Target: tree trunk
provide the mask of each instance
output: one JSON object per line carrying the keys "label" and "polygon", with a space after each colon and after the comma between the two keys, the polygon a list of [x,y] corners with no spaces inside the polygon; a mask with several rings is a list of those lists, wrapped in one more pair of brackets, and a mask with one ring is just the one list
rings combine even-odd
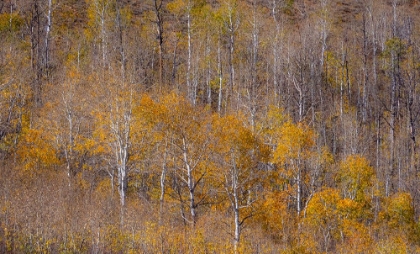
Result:
{"label": "tree trunk", "polygon": [[184,137],[183,140],[183,156],[184,164],[186,168],[187,172],[187,182],[189,194],[189,204],[190,212],[191,216],[192,226],[194,229],[196,222],[196,212],[195,207],[196,209],[195,198],[195,183],[192,171],[193,171],[193,169],[190,164],[188,158],[188,149],[186,145],[186,141]]}
{"label": "tree trunk", "polygon": [[218,44],[217,55],[218,67],[219,85],[218,103],[217,110],[219,114],[221,113],[222,101],[223,91],[222,93],[223,85],[223,78],[222,69],[222,65],[221,60],[222,62],[221,55],[220,35],[221,36],[219,33]]}
{"label": "tree trunk", "polygon": [[162,12],[163,12],[162,8],[163,4],[163,0],[154,0],[154,10],[156,17],[156,21],[155,21],[157,29],[158,50],[158,55],[159,67],[158,65],[159,71],[159,76],[158,78],[159,82],[158,86],[158,90],[159,92],[162,88],[163,84],[163,21]]}

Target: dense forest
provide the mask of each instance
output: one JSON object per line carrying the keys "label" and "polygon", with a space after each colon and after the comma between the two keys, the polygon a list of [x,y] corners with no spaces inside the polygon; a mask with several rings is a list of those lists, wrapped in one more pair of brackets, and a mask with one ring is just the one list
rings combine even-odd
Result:
{"label": "dense forest", "polygon": [[2,0],[0,7],[0,253],[420,253],[420,2],[412,0],[65,0]]}

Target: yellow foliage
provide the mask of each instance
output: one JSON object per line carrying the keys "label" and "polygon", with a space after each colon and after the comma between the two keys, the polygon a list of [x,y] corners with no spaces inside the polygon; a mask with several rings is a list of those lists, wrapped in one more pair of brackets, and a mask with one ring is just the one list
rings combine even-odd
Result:
{"label": "yellow foliage", "polygon": [[340,223],[340,229],[344,237],[341,240],[341,242],[337,249],[341,250],[342,253],[358,253],[371,252],[373,241],[372,237],[370,235],[369,228],[362,223],[357,222],[357,221],[349,219],[342,219]]}
{"label": "yellow foliage", "polygon": [[263,123],[262,129],[264,134],[275,138],[279,138],[278,132],[279,128],[280,127],[284,125],[285,123],[290,121],[290,119],[288,119],[287,115],[284,114],[283,109],[270,105],[267,113],[266,122]]}
{"label": "yellow foliage", "polygon": [[384,211],[380,213],[380,219],[385,222],[386,222],[390,229],[398,229],[407,234],[412,234],[415,226],[414,213],[414,208],[412,204],[412,198],[410,194],[406,192],[398,192],[387,199],[386,206]]}
{"label": "yellow foliage", "polygon": [[244,126],[244,119],[241,118],[241,116],[237,117],[238,116],[229,115],[222,117],[217,116],[219,115],[214,115],[213,120],[213,128],[218,142],[221,146],[217,148],[224,149],[221,151],[225,152],[229,151],[232,147],[236,147],[242,150],[251,149],[256,140],[254,136],[250,130]]}
{"label": "yellow foliage", "polygon": [[290,194],[288,191],[278,191],[270,193],[266,196],[261,209],[262,212],[257,219],[260,221],[267,233],[271,234],[273,238],[281,242],[287,242],[287,238],[288,239],[293,237],[293,229],[295,226],[296,218],[294,217],[294,213],[291,213],[288,207],[289,200]]}
{"label": "yellow foliage", "polygon": [[340,216],[344,219],[357,219],[362,216],[361,212],[363,212],[361,204],[351,199],[347,198],[344,198],[338,201],[337,208],[340,212]]}
{"label": "yellow foliage", "polygon": [[85,151],[92,151],[95,147],[95,142],[93,139],[84,137],[80,137],[80,141],[79,139],[78,142],[75,142],[74,147],[74,151],[81,153]]}
{"label": "yellow foliage", "polygon": [[306,208],[306,216],[305,221],[310,225],[317,227],[327,227],[327,225],[333,223],[337,223],[338,215],[337,206],[340,200],[339,192],[335,189],[328,188],[314,194],[308,204]]}
{"label": "yellow foliage", "polygon": [[294,124],[289,121],[279,128],[280,137],[277,143],[277,147],[274,152],[273,159],[275,163],[283,164],[288,162],[288,160],[293,159],[306,159],[313,155],[312,149],[315,145],[314,140],[315,135],[313,131],[307,126],[302,123]]}
{"label": "yellow foliage", "polygon": [[149,131],[163,118],[166,113],[167,115],[168,108],[163,104],[155,102],[148,94],[142,95],[138,106],[134,107],[133,112],[134,117],[135,116],[136,120],[141,122],[142,125]]}
{"label": "yellow foliage", "polygon": [[[88,40],[93,40],[96,36],[102,32],[107,32],[107,29],[113,25],[113,21],[115,17],[115,2],[108,0],[85,0],[87,3],[87,16],[88,18],[87,27],[85,30],[85,35]],[[100,39],[105,40],[105,37]]]}
{"label": "yellow foliage", "polygon": [[372,178],[374,174],[374,169],[370,166],[368,161],[363,157],[359,155],[351,155],[341,162],[339,171],[338,176],[338,181],[341,187],[343,195],[357,201],[364,201],[366,193],[372,185]]}
{"label": "yellow foliage", "polygon": [[186,11],[187,5],[187,1],[189,0],[173,0],[173,1],[168,3],[167,6],[168,11],[169,11],[177,15],[182,15],[182,12]]}
{"label": "yellow foliage", "polygon": [[222,117],[214,114],[212,123],[213,133],[213,140],[211,149],[219,154],[223,156],[224,162],[225,164],[230,165],[233,159],[237,167],[244,169],[249,169],[255,166],[255,162],[264,162],[268,161],[269,153],[269,148],[261,143],[251,130],[244,125],[245,120],[238,116],[229,115]]}
{"label": "yellow foliage", "polygon": [[[305,230],[314,230],[323,237],[332,238],[328,241],[337,241],[341,243],[335,247],[343,253],[360,253],[371,249],[373,241],[371,237],[369,229],[360,219],[361,217],[365,217],[363,208],[363,204],[357,202],[348,198],[341,199],[338,189],[325,189],[314,194],[306,209],[306,215],[303,221],[307,227]],[[321,244],[322,240],[316,240]]]}
{"label": "yellow foliage", "polygon": [[17,32],[24,23],[24,19],[15,12],[11,14],[7,13],[1,13],[0,16],[0,33],[7,31],[15,32],[16,30]]}
{"label": "yellow foliage", "polygon": [[57,156],[56,151],[52,144],[53,138],[43,131],[38,129],[27,129],[22,132],[21,139],[19,143],[17,154],[24,165],[25,169],[28,170],[38,169],[44,167],[48,167],[59,164],[60,160]]}
{"label": "yellow foliage", "polygon": [[412,253],[409,249],[409,244],[405,238],[398,235],[388,238],[388,239],[377,242],[376,245],[375,253],[382,254],[390,254],[388,253],[397,254],[405,254]]}

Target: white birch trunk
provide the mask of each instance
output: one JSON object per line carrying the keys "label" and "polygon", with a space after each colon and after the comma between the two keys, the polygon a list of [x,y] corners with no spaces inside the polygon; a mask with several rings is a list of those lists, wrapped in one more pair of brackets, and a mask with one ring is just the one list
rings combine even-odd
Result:
{"label": "white birch trunk", "polygon": [[47,21],[46,29],[45,44],[45,66],[47,75],[48,77],[49,61],[49,42],[50,32],[52,24],[52,0],[48,0],[48,4]]}
{"label": "white birch trunk", "polygon": [[185,138],[182,139],[183,143],[183,157],[184,163],[187,173],[187,183],[189,194],[189,205],[192,223],[192,226],[195,227],[196,221],[196,214],[195,205],[196,207],[195,200],[195,182],[193,176],[193,169],[189,162],[188,157],[188,149],[187,147]]}

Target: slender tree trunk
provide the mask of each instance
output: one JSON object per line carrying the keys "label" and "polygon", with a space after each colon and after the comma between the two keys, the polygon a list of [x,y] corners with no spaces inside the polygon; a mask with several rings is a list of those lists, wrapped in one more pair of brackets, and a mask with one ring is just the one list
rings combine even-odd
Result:
{"label": "slender tree trunk", "polygon": [[211,52],[210,43],[210,36],[207,35],[206,45],[206,49],[207,67],[206,77],[207,93],[207,104],[211,109],[212,103],[212,96],[211,77],[211,60],[210,56]]}
{"label": "slender tree trunk", "polygon": [[159,71],[158,78],[159,82],[158,86],[158,90],[159,92],[162,88],[163,84],[163,16],[162,14],[163,10],[162,11],[163,4],[163,0],[154,0],[154,10],[156,17],[156,22],[155,20],[157,30],[158,50],[158,55],[159,67],[158,65]]}
{"label": "slender tree trunk", "polygon": [[73,121],[74,115],[71,104],[72,103],[73,95],[70,90],[70,94],[69,98],[66,98],[63,91],[63,100],[65,113],[65,117],[67,121],[68,125],[68,132],[67,141],[64,142],[65,147],[64,150],[66,160],[67,168],[67,173],[69,182],[69,186],[70,186],[71,180],[76,174],[76,170],[72,168],[73,160],[74,135],[74,125]]}
{"label": "slender tree trunk", "polygon": [[187,13],[187,38],[188,48],[187,69],[186,77],[187,85],[187,93],[190,100],[193,104],[194,106],[196,103],[196,87],[195,82],[194,80],[194,85],[191,84],[191,67],[192,55],[191,34],[191,4],[190,0],[188,0]]}
{"label": "slender tree trunk", "polygon": [[228,7],[230,8],[228,20],[228,27],[229,37],[228,46],[229,50],[228,52],[229,78],[229,87],[228,92],[226,96],[227,100],[227,108],[232,107],[233,105],[233,92],[235,77],[234,59],[235,41],[235,36],[236,28],[237,24],[234,23],[232,6]]}
{"label": "slender tree trunk", "polygon": [[281,94],[278,87],[278,77],[277,79],[278,71],[278,58],[277,54],[278,46],[277,46],[279,39],[279,26],[276,15],[277,13],[277,5],[276,0],[272,0],[272,16],[276,27],[275,36],[274,38],[272,48],[273,46],[273,64],[272,68],[273,82],[275,97],[275,101],[277,105],[277,99],[280,95]]}
{"label": "slender tree trunk", "polygon": [[121,14],[120,0],[116,0],[116,6],[117,16],[116,23],[117,21],[118,35],[119,51],[121,59],[121,70],[122,82],[125,83],[126,75],[126,59],[124,47],[124,34],[122,21]]}
{"label": "slender tree trunk", "polygon": [[34,73],[34,81],[32,85],[33,97],[34,103],[36,107],[40,107],[42,104],[41,96],[42,98],[42,77],[43,71],[41,41],[42,30],[41,27],[41,15],[40,8],[38,4],[38,0],[35,0],[33,6],[31,15],[32,15],[30,24],[31,34],[31,66]]}
{"label": "slender tree trunk", "polygon": [[126,194],[128,186],[128,171],[129,151],[131,144],[130,138],[130,134],[132,115],[132,91],[131,89],[129,101],[121,101],[117,98],[115,102],[115,108],[111,109],[110,121],[110,125],[113,140],[111,144],[112,151],[114,152],[114,166],[117,170],[118,190],[120,198],[121,216],[121,223],[123,226],[124,220],[124,213],[126,197]]}
{"label": "slender tree trunk", "polygon": [[236,190],[234,190],[234,200],[235,204],[234,209],[234,222],[235,226],[234,243],[234,253],[238,253],[238,248],[240,241],[241,230],[240,219],[240,213],[237,195]]}
{"label": "slender tree trunk", "polygon": [[297,189],[297,196],[296,200],[297,210],[297,215],[299,218],[302,209],[301,208],[301,201],[302,197],[301,190],[302,192],[301,181],[301,172],[300,168],[298,168],[297,173],[296,181]]}
{"label": "slender tree trunk", "polygon": [[368,60],[368,41],[366,27],[366,15],[363,11],[363,71],[364,75],[362,93],[362,121],[365,122],[367,121],[368,99],[367,94],[367,88],[369,81]]}
{"label": "slender tree trunk", "polygon": [[395,129],[396,125],[397,103],[396,92],[397,94],[397,83],[396,78],[394,72],[392,75],[391,96],[391,100],[390,105],[391,105],[390,112],[390,117],[389,126],[390,124],[389,133],[389,140],[390,144],[389,151],[389,159],[390,157],[389,169],[388,173],[386,177],[386,196],[390,196],[390,191],[392,191],[393,179],[395,175]]}
{"label": "slender tree trunk", "polygon": [[258,106],[257,105],[258,97],[257,93],[259,86],[257,77],[258,75],[257,65],[258,63],[259,36],[257,16],[256,13],[257,13],[255,0],[254,0],[253,17],[252,43],[252,51],[251,74],[251,81],[250,104],[251,122],[251,126],[253,133],[255,129],[255,120]]}
{"label": "slender tree trunk", "polygon": [[50,32],[52,25],[52,0],[48,0],[47,22],[46,28],[45,41],[45,68],[46,76],[49,77],[49,57],[50,47]]}
{"label": "slender tree trunk", "polygon": [[164,207],[165,189],[165,185],[167,169],[167,164],[168,146],[168,142],[166,139],[165,144],[165,152],[164,152],[162,168],[160,179],[160,197],[159,201],[160,205],[159,216],[159,224],[163,223],[162,222],[163,216],[164,210],[163,212]]}
{"label": "slender tree trunk", "polygon": [[327,29],[327,16],[328,12],[327,3],[328,0],[321,0],[322,13],[321,28],[322,28],[321,35],[321,54],[320,58],[321,62],[321,66],[325,65],[324,64],[324,58],[325,52],[327,48],[327,44],[326,44],[328,32]]}
{"label": "slender tree trunk", "polygon": [[238,248],[240,241],[241,232],[240,211],[239,196],[238,198],[239,193],[238,178],[238,170],[235,164],[232,170],[231,181],[232,200],[231,200],[233,208],[234,216],[234,253],[238,253]]}
{"label": "slender tree trunk", "polygon": [[223,89],[223,77],[222,68],[221,49],[220,36],[219,34],[218,43],[217,55],[218,67],[219,85],[218,104],[217,110],[220,115],[221,112],[222,103]]}
{"label": "slender tree trunk", "polygon": [[196,212],[195,193],[195,181],[193,175],[193,169],[189,162],[188,157],[188,149],[187,147],[185,138],[183,138],[183,158],[187,173],[187,182],[189,193],[189,205],[192,223],[192,227],[195,227],[196,221]]}

